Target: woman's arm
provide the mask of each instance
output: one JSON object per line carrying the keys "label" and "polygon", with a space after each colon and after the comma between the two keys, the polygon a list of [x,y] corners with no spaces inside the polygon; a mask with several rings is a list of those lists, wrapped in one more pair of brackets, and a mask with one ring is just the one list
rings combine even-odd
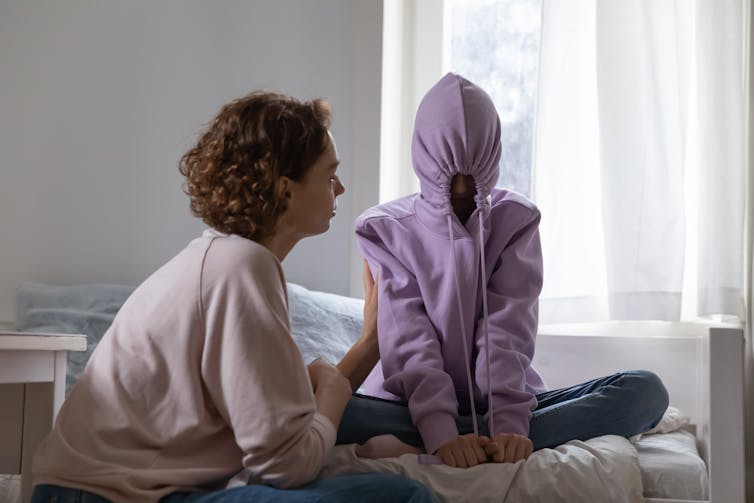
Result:
{"label": "woman's arm", "polygon": [[306,484],[316,477],[335,442],[339,419],[351,395],[349,382],[331,365],[318,370],[315,384],[290,333],[283,272],[270,253],[239,238],[214,240],[205,257],[200,291],[205,335],[201,366],[201,377],[209,396],[203,397],[231,428],[242,455],[242,465],[249,470],[255,482],[286,488]]}
{"label": "woman's arm", "polygon": [[367,262],[364,260],[364,274],[363,278],[365,294],[364,315],[364,322],[361,336],[337,365],[338,370],[349,380],[353,392],[360,387],[379,359],[379,353],[377,331],[377,282],[373,278]]}

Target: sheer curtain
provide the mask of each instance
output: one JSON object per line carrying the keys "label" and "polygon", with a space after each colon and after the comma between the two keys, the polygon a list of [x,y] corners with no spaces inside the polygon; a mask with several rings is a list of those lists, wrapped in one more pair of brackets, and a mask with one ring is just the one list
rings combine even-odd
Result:
{"label": "sheer curtain", "polygon": [[545,276],[540,318],[544,323],[617,319],[675,320],[713,315],[743,316],[743,269],[746,156],[745,21],[743,0],[683,1],[543,0],[541,48],[534,153],[534,198],[541,209]]}

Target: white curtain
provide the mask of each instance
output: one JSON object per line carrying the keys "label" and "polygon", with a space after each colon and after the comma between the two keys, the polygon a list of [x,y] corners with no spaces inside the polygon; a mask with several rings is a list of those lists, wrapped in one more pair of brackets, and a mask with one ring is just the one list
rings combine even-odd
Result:
{"label": "white curtain", "polygon": [[746,112],[744,59],[745,25],[743,0],[543,0],[541,49],[534,154],[534,198],[541,209],[545,278],[539,319],[545,323],[623,319],[679,320],[707,315],[743,316]]}
{"label": "white curtain", "polygon": [[745,405],[746,455],[747,501],[754,501],[754,158],[754,107],[752,103],[754,99],[754,89],[751,78],[751,70],[754,65],[754,37],[751,30],[754,25],[754,11],[749,3],[748,20],[749,55],[748,73],[748,103],[748,176],[747,209],[745,217],[747,236],[746,234],[745,262],[748,266],[746,288],[746,337],[744,361],[745,379],[744,383]]}

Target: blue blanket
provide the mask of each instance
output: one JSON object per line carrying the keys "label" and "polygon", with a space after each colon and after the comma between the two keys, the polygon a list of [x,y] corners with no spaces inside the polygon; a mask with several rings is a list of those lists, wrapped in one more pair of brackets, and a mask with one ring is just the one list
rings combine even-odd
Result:
{"label": "blue blanket", "polygon": [[[81,334],[87,335],[88,346],[86,352],[68,352],[67,394],[82,372],[92,352],[112,322],[119,309],[135,288],[130,286],[105,284],[88,284],[64,286],[35,283],[22,283],[15,291],[15,311],[16,327],[18,331]],[[358,337],[361,331],[363,300],[328,293],[309,290],[297,284],[287,283],[292,336],[298,345],[307,363],[317,357],[322,357],[334,363],[338,361]]]}

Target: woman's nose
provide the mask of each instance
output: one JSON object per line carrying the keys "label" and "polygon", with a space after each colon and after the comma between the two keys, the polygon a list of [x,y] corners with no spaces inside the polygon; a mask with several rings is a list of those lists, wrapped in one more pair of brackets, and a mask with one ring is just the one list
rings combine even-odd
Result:
{"label": "woman's nose", "polygon": [[339,179],[335,188],[335,195],[337,196],[341,195],[345,192],[345,188]]}

